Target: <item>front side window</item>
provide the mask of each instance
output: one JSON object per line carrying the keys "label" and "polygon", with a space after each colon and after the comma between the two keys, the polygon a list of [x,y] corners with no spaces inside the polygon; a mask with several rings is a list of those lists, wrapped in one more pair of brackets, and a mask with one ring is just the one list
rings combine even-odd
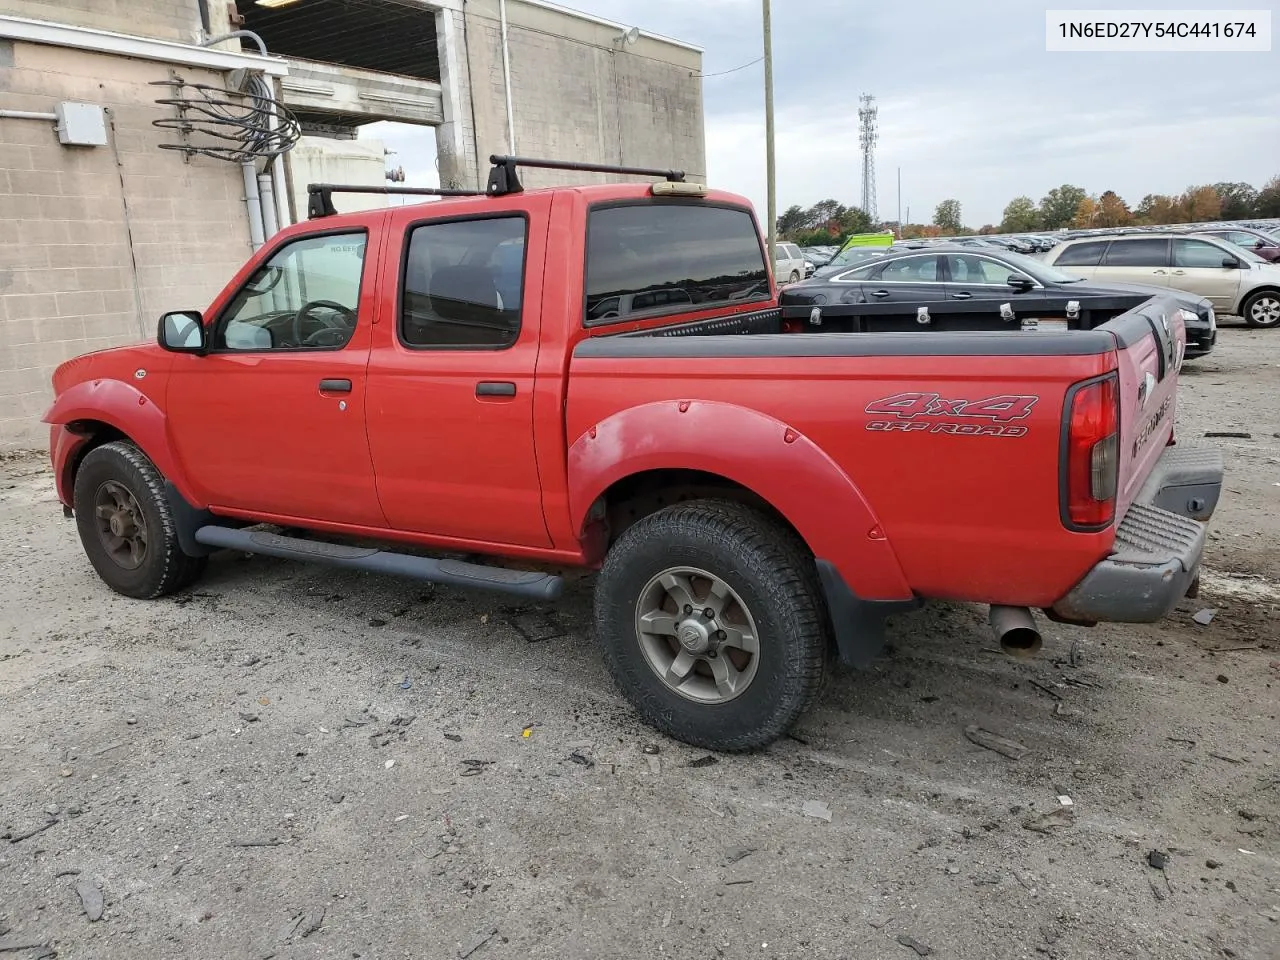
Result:
{"label": "front side window", "polygon": [[585,324],[592,325],[642,316],[658,316],[770,298],[770,280],[755,222],[747,210],[696,203],[648,203],[596,208],[589,215],[586,273]]}
{"label": "front side window", "polygon": [[219,318],[212,340],[213,350],[254,352],[279,349],[340,349],[349,342],[357,326],[358,307],[367,237],[363,232],[302,238],[285,244],[259,269],[237,293]]}
{"label": "front side window", "polygon": [[457,349],[502,349],[514,344],[520,332],[527,222],[522,216],[499,217],[423,224],[411,229],[403,281],[400,327],[401,340],[409,347]]}
{"label": "front side window", "polygon": [[1169,263],[1169,240],[1165,238],[1150,238],[1148,239],[1116,240],[1112,242],[1103,260],[1103,266],[1167,267]]}
{"label": "front side window", "polygon": [[1222,269],[1224,259],[1234,259],[1234,255],[1217,246],[1201,240],[1177,239],[1173,243],[1173,265],[1179,268]]}

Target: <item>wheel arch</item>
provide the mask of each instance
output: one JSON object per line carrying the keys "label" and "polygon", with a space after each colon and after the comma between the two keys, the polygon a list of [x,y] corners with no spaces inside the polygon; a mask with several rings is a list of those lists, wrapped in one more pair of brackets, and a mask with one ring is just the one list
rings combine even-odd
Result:
{"label": "wheel arch", "polygon": [[1236,313],[1238,316],[1245,317],[1244,310],[1247,303],[1254,297],[1260,294],[1268,294],[1280,296],[1280,285],[1267,284],[1252,289],[1242,296],[1237,305]]}
{"label": "wheel arch", "polygon": [[630,504],[630,522],[665,505],[658,500],[689,499],[694,492],[709,491],[754,504],[771,513],[796,532],[817,560],[832,565],[857,597],[893,601],[909,600],[913,595],[887,537],[856,483],[811,439],[773,417],[735,404],[713,401],[655,401],[618,412],[585,431],[570,445],[568,461],[570,520],[586,542],[595,542],[601,554],[608,544],[606,520],[618,516],[619,504]]}

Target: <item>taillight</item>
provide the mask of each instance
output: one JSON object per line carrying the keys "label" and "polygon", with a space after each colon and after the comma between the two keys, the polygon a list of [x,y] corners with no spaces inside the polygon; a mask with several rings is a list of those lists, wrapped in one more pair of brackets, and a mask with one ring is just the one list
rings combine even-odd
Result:
{"label": "taillight", "polygon": [[1113,373],[1105,377],[1077,385],[1069,395],[1069,408],[1063,441],[1065,474],[1063,520],[1070,528],[1093,530],[1104,528],[1114,520],[1119,474],[1119,391],[1117,374]]}

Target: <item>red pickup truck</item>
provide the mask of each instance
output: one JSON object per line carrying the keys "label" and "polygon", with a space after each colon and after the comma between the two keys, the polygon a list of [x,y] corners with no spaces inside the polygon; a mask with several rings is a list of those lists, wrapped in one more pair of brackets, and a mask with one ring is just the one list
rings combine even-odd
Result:
{"label": "red pickup truck", "polygon": [[880,650],[884,617],[932,598],[991,604],[993,626],[1011,653],[1039,647],[1032,607],[1066,623],[1155,621],[1196,586],[1207,521],[1219,500],[1223,462],[1216,451],[1173,445],[1176,386],[1187,340],[1177,304],[1157,298],[1092,330],[856,333],[784,332],[764,242],[748,201],[670,176],[657,182],[523,191],[514,160],[497,158],[487,194],[343,215],[332,214],[333,185],[312,187],[313,220],[279,232],[205,310],[161,317],[157,342],[76,357],[54,372],[55,401],[47,414],[57,489],[92,564],[109,587],[130,597],[155,598],[191,584],[220,547],[320,562],[548,600],[560,595],[559,567],[596,567],[595,626],[611,674],[647,721],[685,742],[728,751],[755,748],[782,734],[813,700],[833,656],[861,666]]}

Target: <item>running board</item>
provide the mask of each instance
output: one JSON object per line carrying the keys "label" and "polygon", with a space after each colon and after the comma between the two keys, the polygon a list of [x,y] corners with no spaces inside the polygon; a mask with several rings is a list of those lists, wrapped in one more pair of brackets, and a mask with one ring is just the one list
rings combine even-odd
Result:
{"label": "running board", "polygon": [[563,578],[552,574],[478,565],[450,559],[436,559],[385,551],[374,548],[351,546],[285,536],[266,532],[207,525],[196,529],[195,540],[205,545],[288,559],[308,561],[456,586],[493,591],[535,600],[557,600],[562,594]]}

